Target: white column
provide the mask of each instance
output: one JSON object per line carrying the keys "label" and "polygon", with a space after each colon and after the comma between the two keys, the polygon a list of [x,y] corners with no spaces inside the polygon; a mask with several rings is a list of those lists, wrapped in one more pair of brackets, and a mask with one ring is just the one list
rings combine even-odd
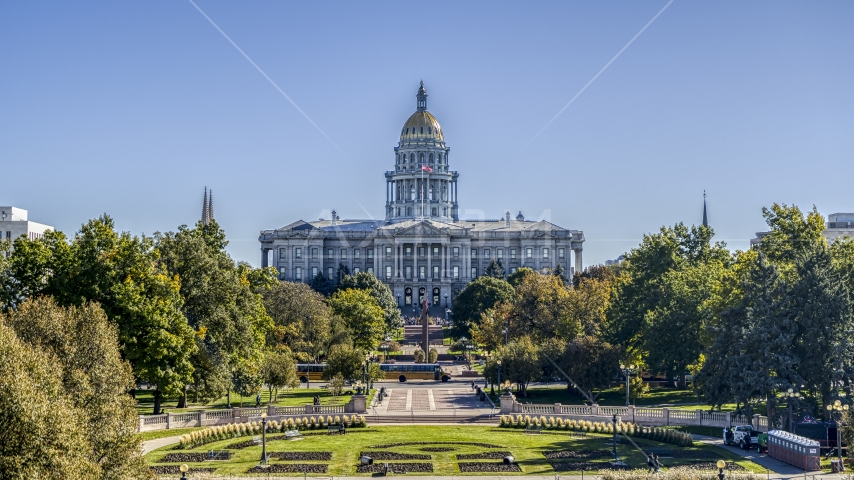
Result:
{"label": "white column", "polygon": [[575,264],[575,271],[580,274],[583,270],[582,255],[582,250],[583,249],[579,248],[577,249],[573,249]]}
{"label": "white column", "polygon": [[432,275],[432,244],[428,243],[426,244],[427,252],[427,277],[431,282],[433,278]]}

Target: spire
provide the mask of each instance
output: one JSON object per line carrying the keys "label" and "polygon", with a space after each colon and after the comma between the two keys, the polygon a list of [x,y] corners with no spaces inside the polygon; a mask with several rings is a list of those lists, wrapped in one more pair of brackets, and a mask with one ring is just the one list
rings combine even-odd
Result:
{"label": "spire", "polygon": [[209,211],[208,194],[206,186],[204,192],[203,206],[202,213],[201,222],[202,220],[203,225],[207,225],[209,222]]}
{"label": "spire", "polygon": [[703,199],[704,197],[703,208],[703,218],[702,222],[703,226],[708,228],[709,227],[707,215],[706,200],[706,193],[704,189]]}
{"label": "spire", "polygon": [[214,213],[212,195],[212,189],[211,189],[209,194],[208,201],[208,221],[214,220]]}
{"label": "spire", "polygon": [[416,96],[417,98],[417,111],[427,111],[426,103],[427,95],[423,80],[422,80]]}

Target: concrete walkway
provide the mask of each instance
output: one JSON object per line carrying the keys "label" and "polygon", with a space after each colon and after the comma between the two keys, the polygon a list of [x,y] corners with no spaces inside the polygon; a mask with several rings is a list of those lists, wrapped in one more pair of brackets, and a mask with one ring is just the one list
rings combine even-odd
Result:
{"label": "concrete walkway", "polygon": [[173,444],[177,443],[180,439],[181,435],[166,437],[157,439],[145,441],[143,443],[143,455],[144,455],[156,449]]}

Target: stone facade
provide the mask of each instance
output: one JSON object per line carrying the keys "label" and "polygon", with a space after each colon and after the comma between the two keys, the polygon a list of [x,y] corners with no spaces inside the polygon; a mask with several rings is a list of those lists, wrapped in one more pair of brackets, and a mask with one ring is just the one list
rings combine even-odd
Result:
{"label": "stone facade", "polygon": [[[333,210],[331,218],[312,222],[298,221],[277,229],[260,231],[262,266],[276,266],[283,280],[309,282],[318,272],[334,282],[338,276],[339,265],[344,265],[352,272],[370,272],[389,285],[405,314],[425,299],[434,307],[451,308],[454,296],[469,282],[483,273],[492,260],[500,260],[507,275],[522,267],[529,267],[540,272],[554,270],[560,262],[569,272],[582,270],[583,231],[564,229],[547,221],[529,221],[520,213],[513,219],[508,211],[501,220],[458,220],[457,185],[458,173],[449,169],[448,156],[450,149],[445,146],[443,132],[438,122],[426,109],[426,91],[422,83],[417,94],[417,110],[404,124],[395,153],[395,169],[386,173],[386,220],[341,220]],[[570,254],[575,262],[571,269]]]}

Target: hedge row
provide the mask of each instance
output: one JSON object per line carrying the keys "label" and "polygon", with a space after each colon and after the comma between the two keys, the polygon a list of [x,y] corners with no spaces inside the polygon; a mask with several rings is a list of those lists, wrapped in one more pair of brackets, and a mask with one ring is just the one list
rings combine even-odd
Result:
{"label": "hedge row", "polygon": [[[245,423],[235,423],[226,425],[209,427],[205,429],[192,432],[181,436],[179,443],[179,448],[184,449],[191,448],[215,441],[224,440],[243,436],[261,434],[263,426],[260,421]],[[268,421],[266,431],[269,433],[284,432],[288,430],[306,430],[331,426],[344,425],[348,427],[355,428],[366,426],[366,420],[363,415],[337,416],[317,416],[290,418],[282,421],[272,420]]]}
{"label": "hedge row", "polygon": [[[548,430],[560,430],[610,434],[615,434],[615,426],[609,422],[596,422],[540,416],[519,415],[501,415],[500,420],[500,426],[506,428],[525,428],[529,426],[541,427]],[[641,426],[626,422],[616,424],[616,433],[629,436],[648,439],[683,447],[691,446],[693,442],[691,435],[687,433],[665,428]]]}

